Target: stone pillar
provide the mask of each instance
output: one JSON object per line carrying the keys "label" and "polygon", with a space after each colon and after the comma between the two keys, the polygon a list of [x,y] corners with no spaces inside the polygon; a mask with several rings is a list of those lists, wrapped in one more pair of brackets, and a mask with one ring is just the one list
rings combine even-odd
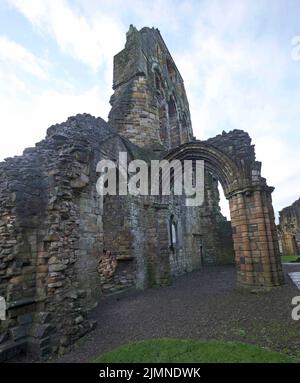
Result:
{"label": "stone pillar", "polygon": [[269,287],[281,285],[283,280],[278,241],[271,196],[273,189],[268,187],[252,191],[236,193],[229,198],[231,216],[232,222],[234,246],[237,271],[237,285]]}
{"label": "stone pillar", "polygon": [[169,247],[169,237],[167,220],[169,215],[168,210],[168,205],[151,200],[150,203],[145,204],[143,213],[144,217],[145,232],[144,253],[146,261],[147,282],[147,287],[170,285],[171,281],[170,256]]}

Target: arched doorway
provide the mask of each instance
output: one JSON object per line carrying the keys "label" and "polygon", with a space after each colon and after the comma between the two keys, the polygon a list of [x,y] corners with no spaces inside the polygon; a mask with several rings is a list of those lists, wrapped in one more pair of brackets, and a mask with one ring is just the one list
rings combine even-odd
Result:
{"label": "arched doorway", "polygon": [[207,141],[193,141],[182,145],[170,151],[165,158],[170,161],[177,159],[182,161],[187,160],[203,160],[206,169],[217,177],[223,187],[225,195],[229,202],[233,236],[238,285],[249,286],[261,286],[268,287],[281,285],[284,279],[281,265],[277,232],[274,217],[271,194],[274,188],[268,186],[265,179],[260,174],[261,163],[255,160],[254,148],[248,133],[236,130],[227,135],[220,135]]}

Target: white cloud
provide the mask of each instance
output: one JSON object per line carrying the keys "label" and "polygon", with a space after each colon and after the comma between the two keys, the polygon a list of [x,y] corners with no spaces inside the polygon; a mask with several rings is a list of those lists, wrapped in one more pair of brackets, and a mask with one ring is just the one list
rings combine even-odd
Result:
{"label": "white cloud", "polygon": [[0,65],[3,66],[3,65],[20,69],[37,77],[42,80],[48,78],[48,62],[41,58],[37,57],[24,47],[11,40],[4,36],[0,36]]}
{"label": "white cloud", "polygon": [[[45,137],[46,130],[50,125],[64,121],[70,116],[79,113],[88,113],[106,118],[110,109],[109,100],[111,93],[113,55],[123,47],[124,33],[119,30],[119,26],[107,15],[96,13],[88,19],[76,13],[76,9],[67,2],[62,0],[51,1],[21,0],[10,0],[9,2],[30,21],[46,42],[50,35],[55,40],[62,51],[95,71],[101,67],[101,71],[95,75],[95,85],[85,86],[85,77],[82,75],[82,84],[76,87],[72,80],[77,73],[68,72],[65,76],[57,71],[58,64],[55,60],[55,53],[51,55],[53,62],[50,63],[43,59],[35,56],[24,47],[11,41],[4,37],[0,39],[0,84],[1,126],[6,128],[5,139],[0,141],[1,160],[6,157],[21,154],[24,148],[32,146],[37,142]],[[50,77],[48,83],[31,81],[21,70],[36,76],[40,81]],[[50,67],[51,71],[47,72]]]}
{"label": "white cloud", "polygon": [[[53,124],[59,123],[64,121],[70,116],[79,113],[88,113],[105,118],[108,114],[109,106],[108,102],[109,92],[107,89],[100,86],[96,86],[81,92],[75,89],[62,88],[58,90],[49,89],[37,91],[27,83],[24,83],[12,74],[6,77],[6,89],[1,89],[0,95],[1,115],[1,125],[5,131],[5,140],[0,140],[0,147],[1,159],[15,155],[20,155],[26,147],[30,147],[45,137],[47,128]],[[0,83],[3,80],[0,72]],[[11,92],[12,88],[17,92]]]}
{"label": "white cloud", "polygon": [[98,12],[87,19],[77,8],[64,0],[9,0],[10,4],[17,8],[34,26],[37,30],[53,37],[63,52],[67,54],[89,66],[92,70],[97,71],[101,65],[111,63],[113,55],[122,47],[124,37],[122,29],[115,19],[107,15]]}
{"label": "white cloud", "polygon": [[300,188],[300,179],[299,175],[300,165],[300,159],[299,155],[300,149],[300,143],[296,139],[294,142],[278,134],[278,130],[275,129],[273,135],[259,137],[255,140],[256,146],[256,153],[259,160],[262,161],[262,175],[267,177],[268,184],[275,187],[273,194],[273,202],[274,204],[276,217],[278,218],[278,211],[289,205],[297,199],[299,198]]}

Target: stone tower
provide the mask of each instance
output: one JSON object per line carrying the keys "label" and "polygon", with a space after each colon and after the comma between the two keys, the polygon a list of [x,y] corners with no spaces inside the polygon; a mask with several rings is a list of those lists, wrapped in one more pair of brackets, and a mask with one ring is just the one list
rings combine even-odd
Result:
{"label": "stone tower", "polygon": [[281,242],[282,250],[283,255],[300,255],[300,198],[291,205],[285,208],[279,212],[279,224],[278,228],[280,241]]}
{"label": "stone tower", "polygon": [[114,64],[113,85],[114,93],[110,100],[112,107],[109,117],[110,124],[116,128],[119,134],[127,138],[132,142],[141,147],[155,148],[160,146],[164,149],[169,149],[190,141],[193,136],[188,102],[182,78],[164,42],[158,29],[145,27],[139,31],[131,25],[128,32],[125,48],[114,57]]}
{"label": "stone tower", "polygon": [[[157,153],[161,157],[169,150],[177,147],[182,144],[190,142],[194,140],[188,101],[184,86],[184,81],[158,29],[154,28],[144,27],[139,31],[131,25],[127,34],[125,48],[114,57],[113,87],[114,91],[110,101],[112,108],[109,114],[109,124],[116,130],[119,135],[128,139],[131,143],[144,148],[144,153],[148,159],[156,159]],[[200,218],[197,222],[195,231],[200,232],[197,238],[198,243],[197,248],[203,247],[203,264],[233,263],[233,253],[230,222],[225,219],[221,213],[219,202],[218,180],[209,170],[205,168],[205,202],[196,210]],[[185,210],[184,215],[188,214]]]}

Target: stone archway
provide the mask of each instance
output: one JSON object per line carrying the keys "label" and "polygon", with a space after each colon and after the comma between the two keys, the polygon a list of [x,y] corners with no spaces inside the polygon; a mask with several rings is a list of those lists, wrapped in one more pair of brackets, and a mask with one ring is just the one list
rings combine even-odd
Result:
{"label": "stone archway", "polygon": [[206,168],[218,178],[223,187],[225,196],[229,201],[232,226],[238,285],[247,286],[258,286],[269,287],[281,285],[284,281],[279,252],[279,247],[271,195],[274,188],[267,185],[265,178],[260,175],[261,163],[255,160],[254,145],[251,145],[251,139],[247,133],[238,130],[228,133],[224,133],[206,141],[193,141],[182,145],[170,151],[165,158],[170,161],[177,159],[182,160],[204,160]]}

